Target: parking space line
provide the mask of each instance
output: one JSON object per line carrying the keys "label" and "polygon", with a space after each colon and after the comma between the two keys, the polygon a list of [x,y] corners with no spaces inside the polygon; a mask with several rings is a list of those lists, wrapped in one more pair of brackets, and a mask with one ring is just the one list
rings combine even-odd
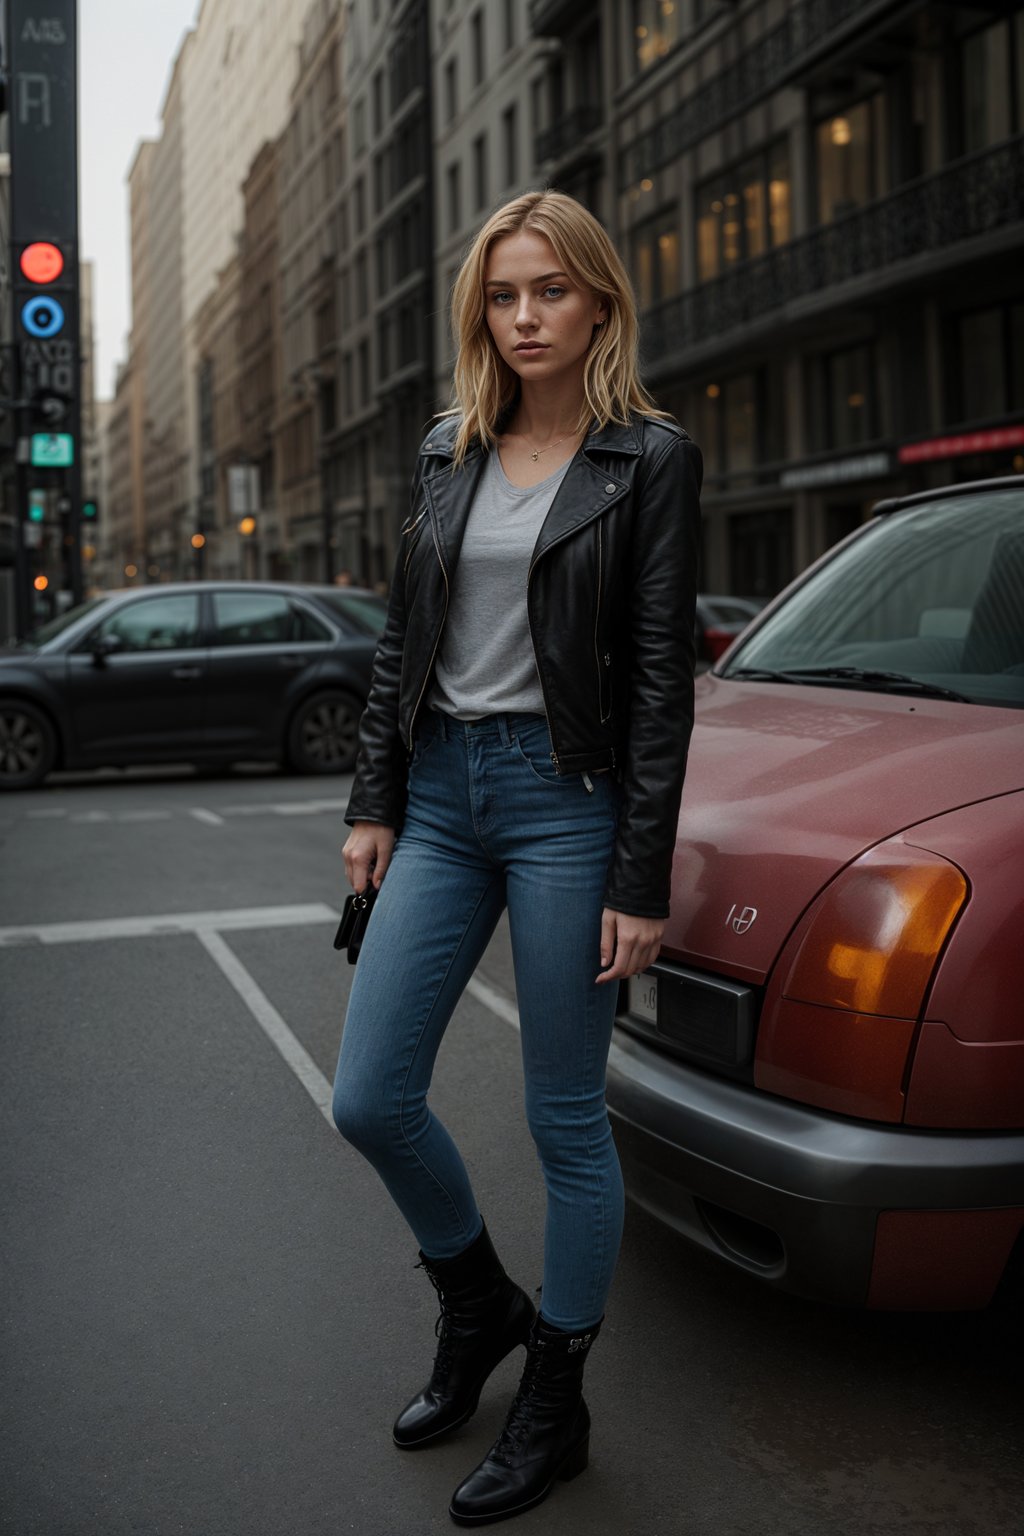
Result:
{"label": "parking space line", "polygon": [[0,928],[0,947],[34,943],[55,944],[186,933],[202,930],[238,930],[305,925],[338,921],[338,911],[322,902],[289,906],[224,910]]}
{"label": "parking space line", "polygon": [[327,814],[346,810],[349,801],[347,799],[305,800],[285,802],[248,803],[239,805],[222,806],[220,814],[224,816],[252,816],[265,814],[286,816]]}
{"label": "parking space line", "polygon": [[474,975],[467,983],[466,990],[501,1020],[509,1024],[518,1031],[520,1027],[518,1012],[514,1004],[500,992]]}
{"label": "parking space line", "polygon": [[223,817],[213,812],[203,808],[194,807],[190,809],[190,815],[200,821],[210,825],[224,825],[225,822]]}
{"label": "parking space line", "polygon": [[210,927],[196,929],[197,936],[226,978],[236,990],[264,1032],[330,1125],[334,1124],[331,1110],[332,1087],[265,994],[218,933]]}

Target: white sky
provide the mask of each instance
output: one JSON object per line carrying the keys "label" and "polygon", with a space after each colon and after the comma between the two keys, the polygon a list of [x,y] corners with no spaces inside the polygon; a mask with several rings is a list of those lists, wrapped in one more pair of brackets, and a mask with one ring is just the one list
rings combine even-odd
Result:
{"label": "white sky", "polygon": [[182,34],[195,22],[200,0],[79,0],[80,242],[82,258],[94,261],[96,362],[95,387],[100,399],[113,396],[116,364],[126,356],[130,313],[129,240],[127,175],[138,140],[159,134],[159,109]]}

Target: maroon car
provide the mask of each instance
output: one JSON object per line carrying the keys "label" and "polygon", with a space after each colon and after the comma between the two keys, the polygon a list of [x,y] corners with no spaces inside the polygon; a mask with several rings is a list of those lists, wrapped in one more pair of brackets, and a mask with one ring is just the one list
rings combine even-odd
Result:
{"label": "maroon car", "polygon": [[706,1249],[767,1282],[812,1297],[874,1307],[969,1308],[988,1302],[1024,1238],[1024,477],[959,486],[879,505],[873,518],[778,597],[697,687],[697,714],[674,866],[672,913],[659,962],[624,988],[609,1068],[608,1098],[631,1197]]}

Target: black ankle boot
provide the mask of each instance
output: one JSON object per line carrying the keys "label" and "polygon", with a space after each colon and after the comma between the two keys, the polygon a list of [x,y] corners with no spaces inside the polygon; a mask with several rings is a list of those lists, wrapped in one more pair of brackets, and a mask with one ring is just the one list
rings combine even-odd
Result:
{"label": "black ankle boot", "polygon": [[588,1465],[590,1416],[582,1395],[582,1379],[587,1354],[601,1323],[584,1333],[570,1334],[554,1328],[538,1317],[530,1339],[525,1369],[503,1431],[483,1462],[456,1490],[448,1512],[457,1524],[470,1526],[498,1520],[529,1510],[547,1497],[557,1479],[570,1480]]}
{"label": "black ankle boot", "polygon": [[393,1430],[395,1443],[406,1450],[429,1444],[467,1421],[475,1412],[484,1382],[498,1364],[518,1345],[527,1345],[536,1311],[528,1296],[505,1274],[485,1227],[470,1247],[451,1260],[435,1261],[420,1253],[421,1264],[438,1294],[441,1309],[436,1328],[439,1341],[430,1381],[399,1415]]}

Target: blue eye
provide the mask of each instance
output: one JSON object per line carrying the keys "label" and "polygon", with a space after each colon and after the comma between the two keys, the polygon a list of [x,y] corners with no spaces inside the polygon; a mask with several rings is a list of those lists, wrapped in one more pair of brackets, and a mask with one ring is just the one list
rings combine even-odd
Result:
{"label": "blue eye", "polygon": [[507,300],[512,296],[506,291],[498,291],[492,294],[492,301],[499,305],[504,301]]}
{"label": "blue eye", "polygon": [[551,285],[545,289],[545,295],[553,295],[560,296],[565,292],[564,288],[557,285]]}

